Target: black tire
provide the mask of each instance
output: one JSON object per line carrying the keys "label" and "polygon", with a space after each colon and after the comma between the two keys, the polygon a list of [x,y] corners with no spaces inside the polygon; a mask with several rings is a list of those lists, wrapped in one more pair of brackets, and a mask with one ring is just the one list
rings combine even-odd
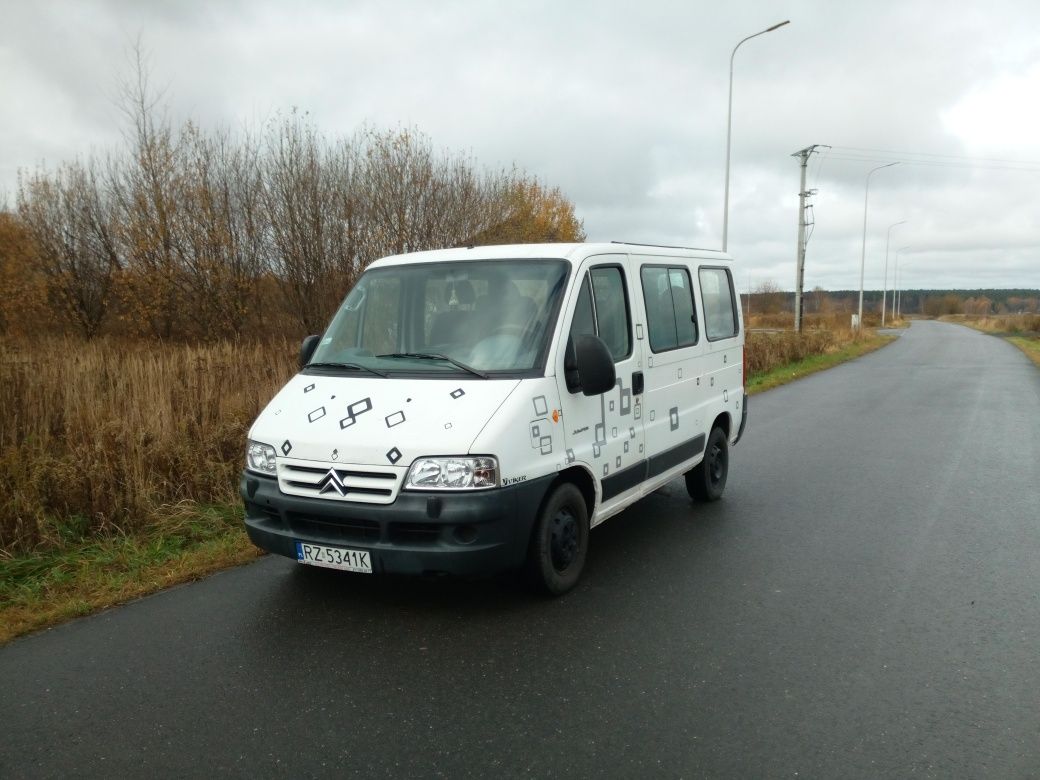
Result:
{"label": "black tire", "polygon": [[534,527],[528,553],[526,572],[530,583],[539,591],[556,597],[572,589],[579,579],[584,566],[588,546],[589,526],[588,510],[583,495],[574,484],[564,483],[556,487],[543,504]]}
{"label": "black tire", "polygon": [[723,495],[728,475],[728,451],[729,447],[727,435],[722,428],[715,427],[709,436],[703,461],[685,475],[686,486],[691,498],[700,501],[711,502],[719,500]]}

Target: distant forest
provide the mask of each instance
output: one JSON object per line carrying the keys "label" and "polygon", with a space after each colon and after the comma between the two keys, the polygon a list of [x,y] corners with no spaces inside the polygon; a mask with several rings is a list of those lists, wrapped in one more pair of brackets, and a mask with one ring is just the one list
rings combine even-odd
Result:
{"label": "distant forest", "polygon": [[[964,290],[936,289],[911,289],[900,291],[900,309],[903,314],[934,316],[950,314],[1040,314],[1040,289],[986,289]],[[844,290],[828,291],[817,288],[804,294],[804,308],[807,313],[852,312],[858,308],[859,290]],[[794,294],[765,285],[742,296],[745,309],[750,305],[750,312],[760,314],[776,314],[794,311]],[[864,312],[880,313],[882,304],[882,290],[864,290]],[[891,311],[893,304],[892,291],[888,290],[886,308]]]}

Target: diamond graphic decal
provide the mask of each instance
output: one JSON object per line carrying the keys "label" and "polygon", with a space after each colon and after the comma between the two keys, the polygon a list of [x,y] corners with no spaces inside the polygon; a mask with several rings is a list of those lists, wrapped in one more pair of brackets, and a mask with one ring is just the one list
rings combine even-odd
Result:
{"label": "diamond graphic decal", "polygon": [[349,405],[347,411],[347,416],[339,421],[342,430],[355,424],[357,417],[372,409],[372,403],[370,398],[366,398]]}
{"label": "diamond graphic decal", "polygon": [[315,389],[315,384],[311,383],[313,384],[311,384],[304,388],[304,392],[307,393]]}
{"label": "diamond graphic decal", "polygon": [[401,452],[395,447],[386,453],[386,456],[390,463],[395,465],[403,457]]}
{"label": "diamond graphic decal", "polygon": [[542,436],[539,441],[540,451],[543,455],[552,453],[552,441],[551,437],[547,436]]}
{"label": "diamond graphic decal", "polygon": [[291,443],[287,439],[281,446],[281,450],[285,456],[288,456],[292,449]]}
{"label": "diamond graphic decal", "polygon": [[566,455],[567,463],[573,463],[576,459],[573,449],[566,449]]}
{"label": "diamond graphic decal", "polygon": [[621,456],[617,456],[616,461],[616,467],[620,469],[621,463]]}
{"label": "diamond graphic decal", "polygon": [[385,419],[386,427],[391,428],[404,422],[406,418],[402,410],[388,415]]}
{"label": "diamond graphic decal", "polygon": [[674,407],[670,409],[670,430],[673,431],[677,430],[679,426],[679,420],[678,407]]}
{"label": "diamond graphic decal", "polygon": [[545,396],[539,396],[532,399],[534,409],[536,416],[545,416],[548,412],[547,402]]}
{"label": "diamond graphic decal", "polygon": [[462,388],[458,388],[450,393],[451,397],[456,400],[466,394]]}
{"label": "diamond graphic decal", "polygon": [[312,423],[326,415],[326,410],[323,406],[311,411],[308,415],[308,420]]}

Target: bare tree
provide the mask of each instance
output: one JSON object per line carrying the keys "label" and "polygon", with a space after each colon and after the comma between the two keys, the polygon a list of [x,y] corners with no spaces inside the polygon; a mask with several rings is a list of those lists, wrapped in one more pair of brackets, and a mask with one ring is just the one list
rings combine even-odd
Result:
{"label": "bare tree", "polygon": [[120,87],[120,107],[128,119],[129,129],[126,135],[129,151],[127,162],[115,170],[112,185],[120,211],[120,238],[127,261],[125,304],[130,315],[145,324],[153,335],[170,339],[180,321],[185,298],[180,292],[178,254],[174,245],[177,214],[176,190],[178,186],[178,150],[175,136],[166,113],[157,110],[162,95],[151,88],[145,55],[139,40],[131,50],[131,75]]}
{"label": "bare tree", "polygon": [[355,226],[352,156],[348,146],[330,150],[306,119],[294,113],[268,131],[266,148],[260,162],[263,183],[262,196],[265,218],[270,231],[268,259],[290,312],[311,333],[324,326],[339,300],[352,283],[356,267],[354,254]]}
{"label": "bare tree", "polygon": [[92,338],[99,332],[110,309],[113,279],[121,264],[115,237],[115,221],[110,194],[103,189],[95,160],[64,165],[51,175],[41,170],[20,183],[18,202],[19,214],[34,239],[42,268],[47,278],[48,293],[55,308],[65,316],[84,337]]}

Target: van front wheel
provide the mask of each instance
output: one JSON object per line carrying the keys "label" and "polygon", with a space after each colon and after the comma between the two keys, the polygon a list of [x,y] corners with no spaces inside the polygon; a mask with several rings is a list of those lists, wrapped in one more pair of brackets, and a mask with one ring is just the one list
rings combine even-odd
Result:
{"label": "van front wheel", "polygon": [[577,583],[584,566],[588,544],[589,526],[588,512],[583,496],[577,487],[569,482],[556,487],[548,497],[539,513],[532,536],[527,561],[527,575],[532,584],[540,591],[556,596],[566,593]]}
{"label": "van front wheel", "polygon": [[722,428],[715,427],[709,437],[703,460],[685,475],[686,487],[692,499],[709,502],[720,500],[723,494],[728,476],[728,442],[726,434]]}

